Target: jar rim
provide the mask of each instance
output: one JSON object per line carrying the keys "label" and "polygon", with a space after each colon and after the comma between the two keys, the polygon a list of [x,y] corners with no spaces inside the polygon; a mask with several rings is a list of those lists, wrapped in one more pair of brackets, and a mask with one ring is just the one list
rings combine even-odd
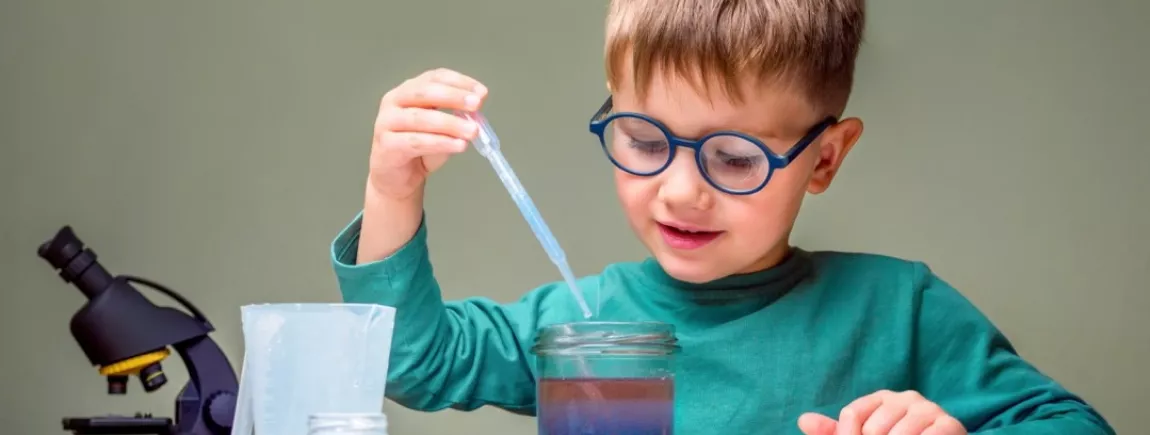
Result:
{"label": "jar rim", "polygon": [[553,324],[540,327],[537,332],[532,352],[539,355],[572,353],[571,354],[655,354],[667,355],[677,352],[679,348],[674,325],[667,323],[652,321],[579,321]]}

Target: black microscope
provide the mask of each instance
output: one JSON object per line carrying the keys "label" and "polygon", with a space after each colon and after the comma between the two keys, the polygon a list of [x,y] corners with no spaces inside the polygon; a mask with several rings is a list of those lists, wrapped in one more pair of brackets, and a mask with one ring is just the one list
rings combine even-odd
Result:
{"label": "black microscope", "polygon": [[[86,247],[66,225],[50,240],[40,246],[37,254],[57,269],[62,280],[75,285],[89,300],[72,318],[70,328],[72,334],[89,360],[108,381],[108,394],[125,395],[130,376],[137,377],[148,394],[162,387],[167,381],[160,362],[174,349],[188,370],[189,380],[177,397],[174,419],[141,414],[130,416],[100,416],[63,419],[63,429],[78,435],[118,435],[141,434],[172,435],[225,435],[230,433],[235,412],[238,383],[236,374],[222,351],[207,335],[215,330],[201,312],[179,294],[152,281],[132,276],[112,276],[98,263],[96,254]],[[132,283],[151,287],[176,301],[188,311],[154,305],[133,287]]]}

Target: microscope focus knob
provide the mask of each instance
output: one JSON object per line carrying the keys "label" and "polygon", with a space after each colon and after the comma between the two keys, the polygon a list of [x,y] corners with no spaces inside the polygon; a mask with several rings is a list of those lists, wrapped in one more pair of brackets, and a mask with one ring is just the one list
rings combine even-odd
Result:
{"label": "microscope focus knob", "polygon": [[203,411],[205,421],[214,432],[222,434],[226,434],[230,433],[232,427],[236,409],[237,399],[236,395],[231,392],[218,392],[210,396]]}

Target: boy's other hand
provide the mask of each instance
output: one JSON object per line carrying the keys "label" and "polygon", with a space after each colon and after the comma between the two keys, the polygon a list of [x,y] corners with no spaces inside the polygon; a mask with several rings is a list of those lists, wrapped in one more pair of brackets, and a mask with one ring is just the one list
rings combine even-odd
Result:
{"label": "boy's other hand", "polygon": [[949,415],[937,405],[926,399],[917,392],[911,391],[899,392],[881,391],[857,399],[842,410],[837,421],[829,417],[814,413],[808,413],[801,416],[798,422],[799,427],[805,435],[966,435],[967,431],[961,423]]}
{"label": "boy's other hand", "polygon": [[488,91],[479,81],[455,71],[441,68],[429,71],[406,81],[383,95],[375,123],[370,162],[370,186],[377,193],[391,199],[400,200],[408,198],[421,189],[427,176],[445,163],[449,156],[466,150],[468,142],[477,132],[477,126],[472,122],[440,110],[478,111]]}

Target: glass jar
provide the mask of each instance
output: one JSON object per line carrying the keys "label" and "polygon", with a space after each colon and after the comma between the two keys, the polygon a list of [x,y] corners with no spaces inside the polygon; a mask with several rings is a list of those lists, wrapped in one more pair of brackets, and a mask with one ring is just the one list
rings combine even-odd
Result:
{"label": "glass jar", "polygon": [[655,322],[575,322],[544,327],[539,330],[532,352],[537,356],[537,407],[539,435],[598,434],[673,434],[674,406],[674,381],[673,358],[679,349],[673,325]]}
{"label": "glass jar", "polygon": [[308,435],[387,435],[387,420],[385,415],[381,413],[325,413],[310,416],[308,426]]}

